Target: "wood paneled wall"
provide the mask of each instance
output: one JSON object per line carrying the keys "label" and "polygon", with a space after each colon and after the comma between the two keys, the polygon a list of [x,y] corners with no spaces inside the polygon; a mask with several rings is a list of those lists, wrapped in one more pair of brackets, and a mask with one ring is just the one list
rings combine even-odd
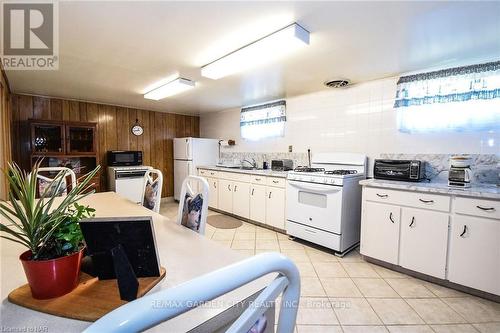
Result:
{"label": "wood paneled wall", "polygon": [[[7,163],[12,160],[11,151],[11,144],[10,146],[11,139],[10,134],[11,132],[9,124],[11,123],[10,94],[10,89],[3,70],[0,67],[0,77],[1,75],[0,84],[0,168],[4,170],[7,168]],[[4,173],[0,171],[0,200],[7,200],[8,186]]]}
{"label": "wood paneled wall", "polygon": [[[190,136],[199,138],[199,117],[160,112],[101,104],[27,95],[11,94],[11,105],[13,118],[12,143],[14,161],[18,161],[24,165],[29,164],[29,143],[23,138],[27,133],[27,129],[23,127],[23,121],[30,119],[60,120],[94,122],[98,123],[100,164],[104,168],[101,177],[101,188],[106,189],[106,151],[111,150],[143,150],[144,165],[150,165],[162,171],[164,178],[162,193],[163,197],[173,196],[173,138]],[[144,129],[144,135],[137,137],[131,133],[131,128],[137,119]]]}

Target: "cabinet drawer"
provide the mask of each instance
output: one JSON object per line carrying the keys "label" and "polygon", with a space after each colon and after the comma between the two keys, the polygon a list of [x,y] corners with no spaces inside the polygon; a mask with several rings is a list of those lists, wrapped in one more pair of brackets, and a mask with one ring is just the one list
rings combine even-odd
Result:
{"label": "cabinet drawer", "polygon": [[206,177],[210,175],[209,172],[211,171],[204,169],[199,169],[198,171],[198,175],[201,176]]}
{"label": "cabinet drawer", "polygon": [[262,176],[252,175],[251,183],[252,182],[254,184],[260,184],[265,185],[266,183],[266,178],[268,177]]}
{"label": "cabinet drawer", "polygon": [[288,235],[291,235],[311,242],[317,244],[330,248],[340,248],[340,236],[335,234],[326,232],[321,230],[309,227],[289,221],[286,221],[286,230]]}
{"label": "cabinet drawer", "polygon": [[454,204],[454,210],[456,213],[477,216],[500,219],[500,201],[489,200],[473,198],[456,197]]}
{"label": "cabinet drawer", "polygon": [[267,177],[267,185],[270,186],[279,187],[284,188],[286,184],[286,180],[285,178],[275,177]]}
{"label": "cabinet drawer", "polygon": [[450,196],[433,194],[421,192],[417,192],[398,190],[390,190],[378,188],[365,188],[363,194],[365,200],[387,203],[426,209],[449,212],[451,199]]}
{"label": "cabinet drawer", "polygon": [[231,180],[250,183],[252,178],[252,175],[245,174],[241,173],[231,172],[219,172],[218,177],[218,178]]}

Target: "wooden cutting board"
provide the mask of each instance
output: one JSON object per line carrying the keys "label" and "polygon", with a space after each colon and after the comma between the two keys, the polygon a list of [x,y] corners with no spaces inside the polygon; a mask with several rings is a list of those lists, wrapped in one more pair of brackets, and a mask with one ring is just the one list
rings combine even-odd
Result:
{"label": "wooden cutting board", "polygon": [[[120,299],[118,286],[116,279],[99,281],[97,277],[93,277],[87,274],[82,272],[80,276],[80,283],[73,291],[67,294],[56,298],[44,300],[39,300],[32,297],[29,285],[26,284],[14,290],[9,294],[8,299],[10,302],[33,310],[58,316],[73,319],[93,322],[115,309],[127,303],[127,302]],[[161,267],[160,276],[156,277],[139,278],[138,297],[142,297],[157,284],[162,280],[166,273],[165,268]]]}

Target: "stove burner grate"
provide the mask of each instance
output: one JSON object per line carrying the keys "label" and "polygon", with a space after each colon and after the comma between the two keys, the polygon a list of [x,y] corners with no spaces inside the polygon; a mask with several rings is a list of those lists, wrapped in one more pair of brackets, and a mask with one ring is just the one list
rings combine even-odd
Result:
{"label": "stove burner grate", "polygon": [[330,175],[344,175],[355,174],[358,172],[355,170],[349,170],[339,169],[341,170],[326,171],[323,173]]}
{"label": "stove burner grate", "polygon": [[323,172],[326,170],[323,168],[315,168],[304,166],[300,166],[294,169],[295,172]]}

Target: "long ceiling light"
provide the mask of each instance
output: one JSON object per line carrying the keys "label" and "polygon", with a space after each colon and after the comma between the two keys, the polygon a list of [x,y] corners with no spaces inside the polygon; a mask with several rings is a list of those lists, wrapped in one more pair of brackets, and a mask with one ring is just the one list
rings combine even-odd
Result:
{"label": "long ceiling light", "polygon": [[159,100],[173,95],[178,94],[190,89],[194,88],[196,82],[183,78],[178,78],[174,80],[167,83],[144,94],[144,98],[149,99],[155,100]]}
{"label": "long ceiling light", "polygon": [[202,67],[201,72],[202,76],[213,79],[218,79],[235,73],[244,71],[258,66],[264,63],[275,60],[297,49],[309,44],[309,32],[296,23],[290,25],[260,39],[229,54]]}

